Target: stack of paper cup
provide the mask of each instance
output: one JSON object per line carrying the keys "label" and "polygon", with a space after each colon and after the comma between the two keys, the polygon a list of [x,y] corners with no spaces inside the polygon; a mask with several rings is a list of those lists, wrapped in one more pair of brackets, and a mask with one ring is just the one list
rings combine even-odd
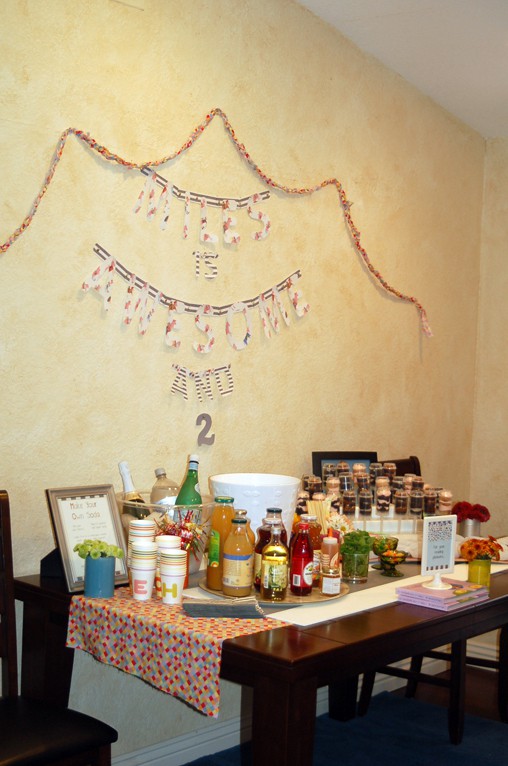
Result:
{"label": "stack of paper cup", "polygon": [[[129,524],[129,531],[127,555],[127,564],[129,575],[129,582],[132,593],[137,600],[144,600],[151,597],[155,574],[157,550],[157,546],[154,541],[156,526],[154,520],[142,519],[132,519]],[[133,569],[150,571],[153,566],[153,572],[151,584],[148,581],[143,585],[141,581],[145,575],[139,573],[137,588],[139,592],[135,593],[133,581]],[[145,596],[144,590],[148,591],[148,596]]]}
{"label": "stack of paper cup", "polygon": [[170,549],[160,550],[160,565],[161,593],[163,603],[174,605],[182,603],[184,586],[187,570],[187,550],[175,549]]}
{"label": "stack of paper cup", "polygon": [[158,547],[155,581],[156,594],[157,598],[162,598],[160,570],[160,552],[172,549],[173,550],[177,549],[180,550],[181,546],[181,537],[174,535],[163,535],[165,534],[156,536],[155,540]]}
{"label": "stack of paper cup", "polygon": [[154,584],[157,560],[157,544],[153,541],[145,539],[133,539],[131,543],[131,551],[130,576],[133,596],[135,600],[145,601],[151,598]]}

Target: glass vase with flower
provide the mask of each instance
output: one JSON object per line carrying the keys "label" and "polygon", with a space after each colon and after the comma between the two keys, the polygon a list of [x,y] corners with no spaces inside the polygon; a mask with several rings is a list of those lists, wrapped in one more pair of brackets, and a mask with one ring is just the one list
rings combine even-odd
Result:
{"label": "glass vase with flower", "polygon": [[460,549],[460,556],[468,562],[468,581],[489,587],[490,583],[491,565],[492,560],[499,560],[502,547],[495,537],[490,536],[487,538],[469,538],[462,543]]}
{"label": "glass vase with flower", "polygon": [[464,537],[479,537],[481,533],[481,524],[490,519],[490,512],[485,506],[478,504],[472,504],[466,501],[462,501],[455,503],[451,512],[457,516],[457,524],[460,530],[460,534]]}

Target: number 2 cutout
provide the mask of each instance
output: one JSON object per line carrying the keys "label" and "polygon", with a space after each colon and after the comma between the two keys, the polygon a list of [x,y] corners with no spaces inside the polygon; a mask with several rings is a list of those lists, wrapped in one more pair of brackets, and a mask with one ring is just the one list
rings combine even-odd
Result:
{"label": "number 2 cutout", "polygon": [[198,436],[198,446],[205,445],[213,445],[215,441],[215,434],[208,436],[210,430],[212,425],[212,419],[210,415],[206,413],[202,413],[197,417],[196,424],[198,426],[202,423],[204,423],[203,427]]}

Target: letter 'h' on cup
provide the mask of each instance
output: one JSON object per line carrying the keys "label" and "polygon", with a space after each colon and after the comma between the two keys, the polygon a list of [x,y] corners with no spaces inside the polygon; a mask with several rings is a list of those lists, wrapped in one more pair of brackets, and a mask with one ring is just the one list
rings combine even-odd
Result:
{"label": "letter 'h' on cup", "polygon": [[181,572],[165,571],[167,567],[161,566],[161,570],[160,574],[161,578],[161,589],[162,603],[170,605],[177,605],[182,603],[183,597],[183,591],[186,574],[185,567]]}

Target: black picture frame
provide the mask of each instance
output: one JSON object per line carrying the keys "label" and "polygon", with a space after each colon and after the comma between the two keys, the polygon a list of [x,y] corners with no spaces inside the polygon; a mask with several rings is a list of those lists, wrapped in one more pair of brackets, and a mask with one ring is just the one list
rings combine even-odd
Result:
{"label": "black picture frame", "polygon": [[109,484],[80,487],[56,488],[46,489],[45,493],[51,518],[54,535],[56,540],[68,589],[72,593],[84,590],[84,562],[73,549],[76,543],[81,543],[85,538],[101,539],[122,549],[124,553],[123,559],[115,559],[115,585],[128,584],[127,553],[125,538],[113,486]]}
{"label": "black picture frame", "polygon": [[365,463],[367,472],[371,462],[378,462],[377,451],[324,451],[322,452],[312,452],[312,470],[314,475],[323,478],[323,466],[328,463],[335,464],[344,461],[348,463],[351,469],[355,463]]}

